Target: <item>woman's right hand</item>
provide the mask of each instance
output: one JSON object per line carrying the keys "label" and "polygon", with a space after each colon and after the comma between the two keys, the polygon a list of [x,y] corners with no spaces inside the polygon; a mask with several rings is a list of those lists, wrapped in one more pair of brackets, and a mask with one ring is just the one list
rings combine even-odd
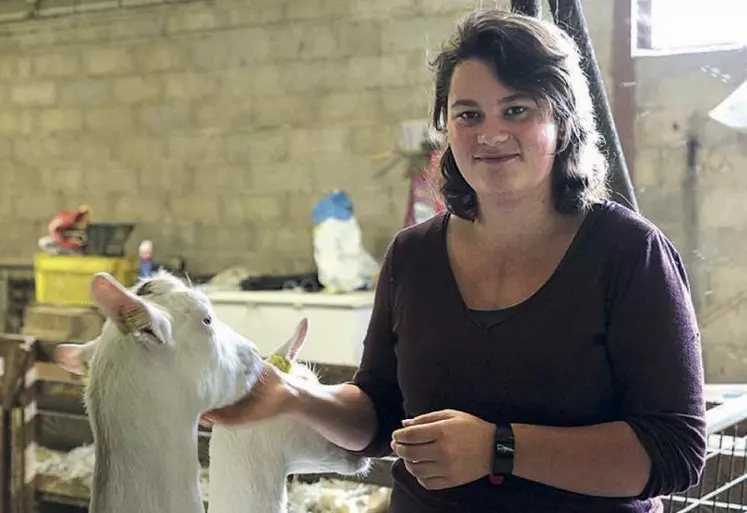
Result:
{"label": "woman's right hand", "polygon": [[273,365],[265,362],[262,375],[253,388],[248,394],[234,404],[208,411],[201,416],[200,424],[206,426],[218,425],[225,426],[233,426],[270,418],[287,411],[294,396],[292,389],[280,371]]}

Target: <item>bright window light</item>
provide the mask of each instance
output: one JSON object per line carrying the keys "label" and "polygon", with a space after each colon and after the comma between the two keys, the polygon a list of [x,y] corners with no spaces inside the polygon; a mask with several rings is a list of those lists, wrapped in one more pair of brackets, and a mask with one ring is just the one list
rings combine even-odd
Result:
{"label": "bright window light", "polygon": [[669,49],[710,46],[737,45],[747,45],[747,0],[649,0],[651,4],[651,49]]}

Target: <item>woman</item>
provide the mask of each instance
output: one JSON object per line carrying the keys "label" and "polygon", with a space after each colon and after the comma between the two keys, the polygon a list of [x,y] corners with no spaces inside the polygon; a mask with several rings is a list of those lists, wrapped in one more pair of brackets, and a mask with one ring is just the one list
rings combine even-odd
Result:
{"label": "woman", "polygon": [[361,364],[353,382],[329,387],[292,382],[270,369],[260,393],[209,417],[216,422],[245,422],[284,412],[300,418],[342,447],[371,456],[397,454],[390,512],[605,512],[656,511],[660,506],[659,496],[690,487],[701,477],[705,453],[703,378],[699,333],[680,256],[666,237],[646,219],[603,198],[606,167],[599,152],[589,92],[574,44],[559,29],[543,21],[499,11],[478,11],[465,18],[451,43],[437,59],[434,124],[445,132],[449,146],[442,159],[443,193],[449,211],[397,234],[384,259]]}

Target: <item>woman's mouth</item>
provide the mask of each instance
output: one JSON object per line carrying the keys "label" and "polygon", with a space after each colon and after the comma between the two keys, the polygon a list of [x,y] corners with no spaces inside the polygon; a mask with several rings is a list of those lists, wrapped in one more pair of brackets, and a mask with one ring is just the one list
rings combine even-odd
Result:
{"label": "woman's mouth", "polygon": [[506,155],[479,155],[474,157],[474,160],[480,162],[496,164],[499,163],[503,163],[514,159],[518,157],[518,154],[508,154]]}

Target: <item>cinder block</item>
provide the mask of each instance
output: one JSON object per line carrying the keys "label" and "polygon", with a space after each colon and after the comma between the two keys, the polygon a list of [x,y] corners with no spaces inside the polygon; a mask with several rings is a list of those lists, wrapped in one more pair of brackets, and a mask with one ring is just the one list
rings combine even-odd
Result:
{"label": "cinder block", "polygon": [[53,106],[57,99],[55,84],[51,82],[44,82],[43,81],[13,86],[11,90],[11,99],[14,104],[21,106]]}
{"label": "cinder block", "polygon": [[306,95],[284,95],[276,101],[269,99],[265,101],[255,101],[252,107],[252,117],[254,126],[258,129],[274,128],[288,126],[295,127],[312,125],[316,119],[315,114],[316,105],[313,98]]}
{"label": "cinder block", "polygon": [[167,99],[179,101],[186,100],[201,100],[206,97],[213,95],[218,89],[218,80],[212,74],[204,73],[200,74],[196,73],[181,73],[170,75],[165,78],[165,94]]}
{"label": "cinder block", "polygon": [[250,192],[254,190],[254,185],[252,180],[252,176],[249,164],[236,164],[216,163],[195,166],[193,172],[193,191],[204,194],[209,197],[218,197],[230,193],[234,193],[238,191],[245,191],[248,198]]}
{"label": "cinder block", "polygon": [[[10,161],[12,157],[13,152],[12,151],[12,145],[10,140],[6,139],[0,139],[0,161]],[[6,173],[14,172],[10,170],[6,170]]]}
{"label": "cinder block", "polygon": [[162,134],[166,132],[182,130],[190,124],[190,104],[182,102],[171,104],[164,104],[144,105],[139,107],[138,120],[140,127],[150,132],[157,134]]}
{"label": "cinder block", "polygon": [[77,110],[68,108],[60,109],[47,109],[39,112],[39,124],[41,129],[50,132],[59,132],[80,130],[83,124],[83,118],[81,112]]}
{"label": "cinder block", "polygon": [[264,258],[270,259],[288,257],[292,255],[310,255],[313,251],[313,242],[311,229],[307,223],[301,226],[284,224],[280,225],[260,225],[257,230],[256,246],[259,253]]}
{"label": "cinder block", "polygon": [[205,31],[215,28],[219,24],[215,12],[207,7],[199,6],[187,6],[177,9],[172,9],[169,14],[166,26],[168,33],[173,34],[196,31]]}
{"label": "cinder block", "polygon": [[[732,265],[725,263],[722,265],[716,265],[707,271],[708,278],[706,294],[706,305],[709,310],[724,309],[730,309],[732,305],[740,301],[744,301],[747,305],[747,266],[743,265]],[[728,245],[728,240],[723,243]]]}
{"label": "cinder block", "polygon": [[285,209],[282,197],[275,195],[264,195],[252,194],[227,197],[221,201],[221,214],[225,224],[256,223],[261,223],[276,222],[280,220]]}
{"label": "cinder block", "polygon": [[141,132],[133,131],[129,133],[118,137],[118,144],[114,145],[113,150],[113,156],[120,161],[136,167],[141,167],[146,166],[150,169],[156,170],[159,163],[163,160],[163,156],[167,154],[168,148],[168,143],[165,138],[166,134],[160,134],[146,135]]}
{"label": "cinder block", "polygon": [[[315,191],[302,191],[294,189],[293,192],[288,192],[277,195],[283,198],[283,201],[286,206],[285,219],[287,224],[291,226],[304,226],[311,227],[313,224],[313,210],[316,205],[321,199],[330,189],[318,189]],[[341,184],[341,189],[346,191],[351,190]]]}
{"label": "cinder block", "polygon": [[55,53],[57,54],[41,55],[33,59],[33,63],[34,75],[42,77],[69,77],[76,76],[80,71],[79,55],[72,53]]}
{"label": "cinder block", "polygon": [[334,37],[336,52],[332,55],[341,56],[351,56],[354,58],[365,56],[380,55],[382,51],[382,27],[379,23],[371,21],[359,22],[352,22],[348,19],[332,16],[328,19],[334,20],[329,33]]}
{"label": "cinder block", "polygon": [[24,313],[24,326],[22,330],[23,334],[34,336],[46,341],[63,342],[86,342],[92,340],[98,336],[103,326],[104,318],[95,308],[69,307],[51,305],[35,304],[27,307]]}
{"label": "cinder block", "polygon": [[107,48],[91,48],[84,51],[81,57],[84,71],[94,76],[109,75],[118,75],[130,73],[134,70],[134,64],[133,59],[127,48],[119,47],[111,47]]}
{"label": "cinder block", "polygon": [[[98,134],[85,134],[85,132],[79,135],[75,134],[74,139],[66,140],[60,140],[61,154],[61,158],[65,161],[79,160],[85,168],[97,169],[106,163],[112,161],[112,146],[116,146],[116,141],[112,142],[101,139]],[[62,139],[62,135],[57,138]]]}
{"label": "cinder block", "polygon": [[345,125],[353,124],[370,123],[374,122],[382,110],[382,95],[377,91],[362,91],[358,92],[337,92],[318,95],[314,101],[310,98],[306,101],[317,108],[316,120]]}
{"label": "cinder block", "polygon": [[422,14],[418,0],[388,0],[385,2],[372,2],[368,0],[350,0],[349,5],[350,18],[354,20],[391,19],[394,17],[409,17]]}
{"label": "cinder block", "polygon": [[[341,45],[341,35],[335,35],[335,25],[330,21],[322,20],[290,25],[289,45],[285,47],[286,37],[282,28],[273,32],[281,48],[285,48],[292,51],[293,46],[298,45],[300,51],[290,55],[289,58],[314,59],[327,59],[337,57],[350,50]],[[300,38],[300,42],[294,38]]]}
{"label": "cinder block", "polygon": [[[247,153],[250,157],[250,162],[253,167],[256,162],[256,164],[281,162],[287,160],[292,141],[292,131],[288,129],[270,129],[253,132],[250,134],[239,134],[234,137],[241,139],[238,141],[242,146],[247,148]],[[227,147],[231,144],[232,137],[226,139]]]}
{"label": "cinder block", "polygon": [[425,51],[421,50],[412,51],[389,54],[381,58],[379,72],[381,73],[383,85],[388,86],[407,86],[412,87],[418,85],[427,85],[431,87],[429,95],[433,95],[432,88],[433,76],[428,64],[428,56]]}
{"label": "cinder block", "polygon": [[161,91],[161,83],[158,77],[154,77],[133,76],[114,80],[112,83],[112,88],[116,101],[124,103],[136,103],[149,101],[159,98]]}
{"label": "cinder block", "polygon": [[138,190],[153,194],[174,195],[184,195],[190,193],[196,189],[193,184],[194,167],[186,163],[174,162],[164,162],[159,160],[144,164],[138,168]]}
{"label": "cinder block", "polygon": [[112,93],[109,82],[103,79],[89,79],[85,78],[77,80],[61,82],[58,84],[59,92],[59,100],[61,105],[77,105],[81,106],[104,105],[110,104],[113,100]]}
{"label": "cinder block", "polygon": [[[221,253],[229,253],[240,254],[255,251],[257,243],[255,224],[249,223],[224,224],[212,226],[198,222],[195,225],[195,238],[194,253],[198,254],[203,253],[209,253],[211,249],[218,258]],[[221,269],[217,264],[215,269]]]}
{"label": "cinder block", "polygon": [[[242,3],[238,3],[216,6],[218,11],[216,15],[220,17],[223,26],[230,27],[239,27],[257,25],[270,24],[280,22],[286,18],[286,10],[291,5],[279,2],[253,2],[250,4]],[[304,2],[294,2],[294,4]]]}
{"label": "cinder block", "polygon": [[34,131],[34,120],[32,112],[27,110],[22,110],[0,109],[0,133],[12,135],[14,134],[23,135],[28,135]]}
{"label": "cinder block", "polygon": [[[59,195],[48,191],[42,192],[38,190],[38,184],[34,184],[36,187],[30,187],[25,190],[32,190],[36,189],[38,192],[34,195],[26,195],[19,197],[15,203],[15,214],[18,219],[26,221],[44,221],[48,222],[62,207]],[[38,236],[45,235],[40,233]]]}
{"label": "cinder block", "polygon": [[678,112],[672,108],[664,110],[650,110],[639,113],[635,120],[635,134],[636,148],[644,148],[668,146],[682,148],[686,142],[687,138],[688,119],[692,112]]}
{"label": "cinder block", "polygon": [[718,188],[711,188],[699,192],[701,207],[702,224],[704,228],[744,228],[747,217],[747,202],[744,197],[744,190],[720,187]]}
{"label": "cinder block", "polygon": [[399,139],[399,127],[396,125],[374,125],[368,126],[353,127],[348,131],[345,147],[347,151],[351,151],[355,154],[361,154],[370,156],[384,152],[391,151]]}
{"label": "cinder block", "polygon": [[162,42],[161,41],[155,42],[148,41],[133,50],[135,62],[138,68],[146,73],[150,72],[167,71],[182,69],[186,68],[186,47],[174,41]]}
{"label": "cinder block", "polygon": [[[702,333],[703,341],[703,356],[705,371],[705,382],[710,383],[743,383],[747,378],[747,358],[739,344],[738,340],[743,340],[747,334],[743,331],[736,331],[730,330],[724,333],[724,328],[739,326],[741,324],[733,318],[731,322],[724,321],[724,325],[714,324],[704,329]],[[730,345],[713,343],[723,338],[730,340],[736,340]]]}
{"label": "cinder block", "polygon": [[209,165],[215,163],[220,163],[224,162],[226,150],[224,146],[224,140],[221,136],[205,135],[193,135],[175,135],[169,139],[168,154],[170,158],[173,162],[183,162],[190,166],[196,166]]}
{"label": "cinder block", "polygon": [[[264,161],[254,158],[251,166],[252,184],[252,190],[261,191],[268,194],[281,194],[287,191],[296,191],[310,193],[317,189],[317,185],[315,169],[321,165],[320,161],[328,162],[332,159],[325,159],[325,155],[319,154],[311,158],[303,158],[274,162],[270,159],[263,159]],[[343,167],[333,168],[326,166],[326,173],[330,176],[340,176],[340,174],[331,172],[331,169],[344,169]]]}
{"label": "cinder block", "polygon": [[387,123],[399,123],[404,120],[415,119],[425,119],[430,120],[431,116],[431,109],[433,94],[433,89],[431,86],[421,85],[420,86],[400,87],[390,87],[382,89],[379,94],[382,107],[378,114],[379,119]]}
{"label": "cinder block", "polygon": [[182,222],[188,221],[199,222],[216,229],[218,228],[221,218],[220,213],[220,199],[216,197],[214,198],[209,197],[204,194],[193,194],[176,197],[176,195],[170,199],[171,213],[174,219],[178,219]]}
{"label": "cinder block", "polygon": [[[291,132],[290,146],[293,150],[293,156],[333,153],[342,153],[351,150],[347,145],[348,140],[347,137],[348,133],[354,133],[361,127],[354,127],[349,130],[343,127],[331,127],[329,128],[302,128],[296,129]],[[366,129],[375,129],[372,127],[366,127]]]}
{"label": "cinder block", "polygon": [[194,122],[198,130],[213,133],[230,133],[247,131],[255,127],[252,106],[252,96],[247,96],[239,99],[235,99],[221,95],[221,99],[213,102],[200,102],[194,105]]}
{"label": "cinder block", "polygon": [[90,195],[99,195],[113,193],[126,195],[136,193],[138,185],[138,178],[135,169],[118,163],[101,162],[96,166],[86,166],[84,170],[84,180],[83,184]]}
{"label": "cinder block", "polygon": [[[348,69],[353,59],[336,59],[332,60],[305,61],[301,60],[283,62],[281,70],[281,90],[290,93],[314,93],[328,91],[337,91],[348,90],[351,86]],[[376,77],[371,75],[370,79],[372,83],[376,81]],[[367,59],[365,56],[360,59]]]}
{"label": "cinder block", "polygon": [[113,195],[109,195],[110,204],[112,208],[114,220],[117,220],[136,223],[140,226],[144,223],[153,223],[157,226],[163,223],[173,222],[173,217],[168,209],[168,198],[165,198],[163,194],[157,194],[146,190],[140,192],[136,195],[125,195],[119,194]]}
{"label": "cinder block", "polygon": [[331,19],[344,17],[349,13],[351,1],[347,0],[303,0],[305,1],[289,2],[286,4],[285,17],[290,20],[327,19]]}
{"label": "cinder block", "polygon": [[96,133],[105,132],[124,132],[132,129],[133,123],[133,110],[128,106],[116,106],[112,107],[104,107],[92,108],[86,111],[85,120],[86,127],[90,130]]}
{"label": "cinder block", "polygon": [[453,15],[434,15],[432,16],[398,17],[382,24],[381,37],[382,52],[385,54],[414,51],[437,51],[444,40],[451,36],[456,26],[456,21]]}
{"label": "cinder block", "polygon": [[[69,201],[69,196],[72,192],[81,187],[84,177],[84,173],[80,164],[59,162],[61,163],[40,169],[41,182],[44,186],[52,191],[59,192],[65,195],[66,201]],[[82,204],[87,202],[84,200]]]}
{"label": "cinder block", "polygon": [[743,149],[737,144],[717,146],[701,153],[699,183],[704,187],[720,187],[737,189],[743,191],[747,190],[747,149]]}
{"label": "cinder block", "polygon": [[[13,140],[13,151],[14,161],[21,164],[42,165],[53,161],[59,159],[62,154],[61,142],[59,138],[44,137],[33,140],[26,138],[18,138]],[[32,190],[36,187],[32,185]]]}

